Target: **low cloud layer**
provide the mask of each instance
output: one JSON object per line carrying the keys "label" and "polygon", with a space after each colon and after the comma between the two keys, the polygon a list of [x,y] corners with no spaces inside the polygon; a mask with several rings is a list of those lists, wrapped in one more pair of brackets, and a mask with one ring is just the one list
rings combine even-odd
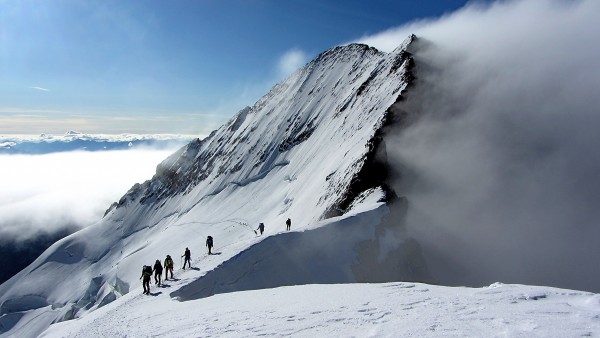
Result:
{"label": "low cloud layer", "polygon": [[172,150],[140,150],[132,149],[123,151],[85,152],[67,152],[42,155],[0,155],[0,212],[0,236],[4,240],[13,240],[20,241],[32,238],[41,233],[52,233],[65,228],[87,226],[99,220],[110,205],[124,195],[133,184],[150,179],[155,171],[156,165],[172,153]]}
{"label": "low cloud layer", "polygon": [[396,182],[396,190],[409,199],[408,233],[421,243],[432,272],[439,282],[450,284],[485,285],[496,281],[553,285],[564,287],[600,291],[600,244],[600,160],[598,149],[600,142],[600,36],[600,2],[594,0],[578,1],[531,1],[499,1],[490,5],[472,5],[440,19],[423,21],[395,29],[361,40],[384,50],[391,51],[412,32],[420,38],[415,55],[417,67],[417,86],[410,91],[402,109],[421,117],[409,127],[394,133],[388,143],[388,152],[395,166],[405,168],[403,180]]}

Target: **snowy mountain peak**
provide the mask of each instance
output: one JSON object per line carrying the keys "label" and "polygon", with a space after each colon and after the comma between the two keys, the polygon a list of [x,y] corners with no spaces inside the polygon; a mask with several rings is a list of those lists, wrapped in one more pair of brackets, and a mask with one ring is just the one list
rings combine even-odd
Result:
{"label": "snowy mountain peak", "polygon": [[401,44],[396,47],[392,53],[392,54],[396,54],[401,53],[405,51],[410,51],[412,46],[418,39],[418,37],[414,34],[412,34],[404,40]]}
{"label": "snowy mountain peak", "polygon": [[[202,274],[193,278],[198,281],[181,293],[188,295],[205,286],[205,281],[235,265],[237,254],[250,262],[276,247],[290,245],[289,239],[338,239],[337,246],[330,246],[330,251],[345,246],[343,258],[320,259],[322,266],[331,267],[327,281],[343,282],[378,280],[397,280],[403,274],[426,274],[422,267],[372,257],[383,231],[375,230],[390,211],[378,208],[385,199],[385,148],[379,136],[413,77],[411,73],[412,57],[406,50],[413,37],[389,55],[366,45],[354,44],[329,49],[275,87],[251,107],[244,108],[227,123],[202,140],[196,139],[180,149],[161,163],[152,179],[136,185],[116,204],[111,207],[101,221],[56,243],[27,268],[0,287],[1,313],[16,319],[3,327],[3,332],[15,332],[23,321],[33,322],[41,330],[53,322],[82,316],[124,295],[138,285],[141,266],[181,251],[188,245],[194,253],[204,249],[203,240],[210,233],[224,253],[202,263]],[[317,276],[289,274],[288,279],[272,276],[273,286],[247,281],[244,287],[256,288],[317,281]],[[336,220],[321,221],[333,216],[349,217],[375,208],[372,214],[346,222],[354,228],[352,236],[339,236],[340,231],[351,230]],[[292,229],[307,230],[324,227],[327,231],[306,231],[296,238],[291,233],[279,234],[287,218],[293,219]],[[302,265],[314,261],[312,256],[297,251],[294,266],[286,263],[287,268],[302,271]],[[266,224],[268,237],[260,243],[253,230],[259,222]],[[386,253],[401,256],[417,254],[418,249],[399,252],[389,249]],[[69,275],[70,279],[58,285],[53,282]],[[208,294],[220,291],[215,285]],[[370,220],[362,227],[360,220]],[[372,275],[363,273],[371,268]],[[395,236],[391,231],[385,236]]]}
{"label": "snowy mountain peak", "polygon": [[[345,144],[352,136],[349,131],[354,130],[363,133],[363,142],[367,143],[384,122],[387,109],[394,103],[411,78],[407,67],[410,63],[410,54],[403,49],[387,55],[367,45],[352,44],[346,46],[336,47],[322,53],[291,77],[276,86],[253,106],[242,109],[227,123],[202,141],[197,140],[181,149],[158,166],[156,177],[131,192],[140,195],[139,188],[144,189],[139,199],[143,203],[158,200],[180,193],[188,193],[195,189],[209,195],[221,191],[227,187],[251,180],[287,163],[290,157],[299,156],[293,149],[302,146],[302,151],[312,153],[322,152],[323,148],[335,153],[336,142],[320,143],[322,135],[331,133],[333,124],[337,130],[349,129],[347,133],[335,133],[335,140]],[[331,180],[338,193],[323,192],[321,199],[324,209],[337,208],[337,201],[325,196],[339,197],[341,181],[350,182],[351,172],[341,173],[333,168],[327,174],[320,170],[321,179]],[[374,101],[371,95],[385,95],[381,99]],[[407,47],[414,38],[410,38],[402,44]],[[363,152],[360,161],[364,160],[367,152]],[[355,169],[359,169],[361,163],[355,163]]]}
{"label": "snowy mountain peak", "polygon": [[317,64],[332,62],[340,62],[348,61],[358,55],[377,56],[383,56],[384,54],[375,48],[364,44],[354,43],[348,45],[338,46],[334,47],[321,53],[313,60],[307,64],[307,67],[311,67]]}

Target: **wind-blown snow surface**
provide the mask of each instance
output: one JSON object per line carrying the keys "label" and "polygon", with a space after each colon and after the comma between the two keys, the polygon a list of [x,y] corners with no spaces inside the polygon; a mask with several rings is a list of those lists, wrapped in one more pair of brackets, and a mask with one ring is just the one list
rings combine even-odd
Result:
{"label": "wind-blown snow surface", "polygon": [[[132,291],[138,292],[140,268],[170,254],[175,258],[189,246],[196,259],[204,249],[206,235],[214,236],[218,253],[203,261],[199,271],[188,283],[223,264],[214,274],[230,264],[236,269],[235,261],[250,250],[256,255],[294,253],[296,264],[270,275],[255,273],[251,282],[239,283],[239,288],[250,289],[315,282],[351,282],[371,280],[360,266],[360,252],[369,252],[369,242],[376,243],[380,236],[386,238],[394,235],[378,228],[388,208],[381,207],[363,216],[361,222],[350,222],[354,227],[351,233],[364,232],[337,242],[332,240],[347,233],[346,229],[334,227],[328,232],[308,231],[309,235],[299,237],[300,242],[322,243],[323,249],[346,251],[342,258],[333,251],[324,250],[318,272],[337,266],[338,270],[325,279],[318,274],[301,274],[299,269],[313,265],[315,247],[273,251],[271,246],[251,246],[258,241],[252,229],[262,222],[266,224],[266,237],[284,230],[284,220],[292,218],[292,230],[317,228],[329,223],[318,222],[324,215],[339,208],[342,201],[347,199],[350,185],[361,169],[372,146],[372,139],[385,122],[387,111],[399,98],[409,79],[410,54],[405,51],[412,38],[387,55],[365,45],[337,47],[324,53],[279,85],[254,105],[239,112],[235,118],[205,139],[192,142],[163,162],[152,180],[135,186],[97,223],[56,243],[27,268],[0,286],[0,333],[34,336],[54,322],[83,316]],[[182,299],[192,299],[210,294],[238,289],[207,285],[212,280],[209,272],[204,279],[180,290]],[[382,190],[374,188],[359,196],[352,210],[370,209],[384,198]],[[288,238],[296,234],[279,235],[279,240],[265,239],[265,243],[292,245]],[[409,266],[400,266],[396,275],[414,270]],[[387,249],[379,252],[380,261],[386,262]],[[289,274],[293,268],[297,272],[288,279],[275,277]],[[328,239],[319,239],[324,232]]]}
{"label": "wind-blown snow surface", "polygon": [[495,284],[484,288],[455,288],[413,283],[387,283],[383,284],[356,284],[306,285],[217,295],[209,298],[181,303],[173,301],[162,292],[166,287],[154,292],[155,297],[131,294],[83,318],[51,326],[41,337],[123,337],[154,336],[197,337],[279,336],[288,335],[306,337],[502,337],[588,337],[600,334],[600,295],[545,287]]}

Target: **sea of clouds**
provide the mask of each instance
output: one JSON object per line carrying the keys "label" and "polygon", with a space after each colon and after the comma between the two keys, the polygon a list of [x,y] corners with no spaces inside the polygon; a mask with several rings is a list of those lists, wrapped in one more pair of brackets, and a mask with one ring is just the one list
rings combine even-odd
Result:
{"label": "sea of clouds", "polygon": [[170,143],[170,147],[161,147],[157,149],[149,147],[130,147],[126,150],[86,151],[68,151],[34,155],[26,154],[0,154],[0,210],[0,236],[5,241],[10,240],[19,242],[34,238],[42,233],[50,234],[67,229],[77,229],[90,225],[102,218],[106,209],[128,191],[134,184],[150,179],[153,175],[158,164],[182,145],[183,141],[176,143]]}

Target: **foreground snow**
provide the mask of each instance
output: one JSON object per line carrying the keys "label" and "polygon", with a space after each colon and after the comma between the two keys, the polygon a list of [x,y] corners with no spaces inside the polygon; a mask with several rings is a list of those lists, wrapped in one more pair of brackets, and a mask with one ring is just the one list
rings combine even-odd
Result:
{"label": "foreground snow", "polygon": [[42,335],[46,337],[171,336],[251,336],[274,335],[315,336],[465,336],[490,337],[504,336],[515,337],[563,337],[594,336],[600,334],[600,295],[546,287],[495,284],[484,288],[445,287],[414,283],[304,285],[222,294],[198,300],[180,302],[169,298],[170,282],[162,288],[153,287],[152,296],[145,296],[134,292],[82,318],[53,325]]}

